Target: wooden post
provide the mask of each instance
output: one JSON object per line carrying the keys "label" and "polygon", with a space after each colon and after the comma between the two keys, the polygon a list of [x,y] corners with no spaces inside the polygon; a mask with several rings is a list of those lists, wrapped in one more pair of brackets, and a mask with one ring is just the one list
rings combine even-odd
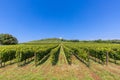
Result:
{"label": "wooden post", "polygon": [[90,67],[90,54],[88,52],[88,67]]}
{"label": "wooden post", "polygon": [[97,56],[95,52],[95,62],[97,62],[97,57],[96,59]]}
{"label": "wooden post", "polygon": [[106,56],[106,65],[108,65],[109,60],[109,56],[107,51]]}
{"label": "wooden post", "polygon": [[34,55],[35,66],[37,66],[37,54],[35,52]]}
{"label": "wooden post", "polygon": [[0,60],[0,64],[1,66],[0,67],[2,67],[2,60]]}
{"label": "wooden post", "polygon": [[117,64],[116,57],[114,53],[114,63]]}

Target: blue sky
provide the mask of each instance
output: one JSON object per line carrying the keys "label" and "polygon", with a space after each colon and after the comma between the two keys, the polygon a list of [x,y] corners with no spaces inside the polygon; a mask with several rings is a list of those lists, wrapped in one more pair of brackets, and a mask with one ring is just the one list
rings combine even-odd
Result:
{"label": "blue sky", "polygon": [[62,37],[68,39],[76,39],[85,40],[104,39],[120,39],[120,0],[0,0],[0,33],[8,33],[13,35],[18,38],[19,42],[23,42],[45,38],[58,37]]}

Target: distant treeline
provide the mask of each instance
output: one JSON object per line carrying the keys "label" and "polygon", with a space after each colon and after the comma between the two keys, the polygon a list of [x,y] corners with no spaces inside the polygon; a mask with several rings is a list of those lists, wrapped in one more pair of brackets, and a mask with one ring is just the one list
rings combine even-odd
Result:
{"label": "distant treeline", "polygon": [[120,40],[104,40],[98,39],[100,40],[94,40],[94,42],[101,43],[115,43],[120,44]]}
{"label": "distant treeline", "polygon": [[71,40],[61,39],[61,41],[68,42],[80,42],[80,40]]}
{"label": "distant treeline", "polygon": [[103,43],[115,43],[120,44],[120,40],[104,40],[100,39],[96,40],[68,40],[62,39],[62,41],[69,42],[90,42]]}

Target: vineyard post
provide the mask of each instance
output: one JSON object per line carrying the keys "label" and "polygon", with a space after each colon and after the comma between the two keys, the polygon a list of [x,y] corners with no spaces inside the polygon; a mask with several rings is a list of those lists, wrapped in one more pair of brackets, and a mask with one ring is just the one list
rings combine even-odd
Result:
{"label": "vineyard post", "polygon": [[97,62],[97,57],[96,59],[97,55],[95,52],[95,62]]}
{"label": "vineyard post", "polygon": [[107,51],[106,53],[106,65],[108,65],[109,60],[109,56]]}
{"label": "vineyard post", "polygon": [[90,67],[90,54],[88,52],[88,67]]}
{"label": "vineyard post", "polygon": [[9,55],[9,60],[11,65],[12,64],[12,60]]}
{"label": "vineyard post", "polygon": [[116,57],[114,53],[114,63],[117,64]]}
{"label": "vineyard post", "polygon": [[0,67],[2,67],[2,60],[0,58],[0,64],[1,66]]}
{"label": "vineyard post", "polygon": [[35,66],[37,66],[37,54],[35,52],[34,55]]}
{"label": "vineyard post", "polygon": [[16,57],[17,60],[17,64],[19,68],[20,66],[20,52],[19,52],[17,58]]}

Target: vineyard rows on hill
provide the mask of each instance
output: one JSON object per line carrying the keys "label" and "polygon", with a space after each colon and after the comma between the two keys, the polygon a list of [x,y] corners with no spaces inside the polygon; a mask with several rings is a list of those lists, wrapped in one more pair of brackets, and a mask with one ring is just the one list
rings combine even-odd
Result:
{"label": "vineyard rows on hill", "polygon": [[118,64],[120,60],[120,45],[118,44],[106,44],[88,43],[63,43],[57,44],[59,43],[55,43],[53,44],[49,44],[29,45],[20,45],[4,46],[0,46],[0,67],[2,67],[6,65],[7,64],[12,64],[13,62],[18,64],[18,66],[21,66],[33,60],[34,60],[35,66],[37,66],[48,59],[49,58],[52,65],[56,65],[59,60],[60,50],[62,48],[64,52],[65,56],[66,59],[69,65],[73,64],[72,63],[72,56],[74,56],[79,60],[89,67],[90,65],[90,59],[94,60],[96,62],[100,63],[104,65],[108,65],[110,61],[111,62],[115,62],[113,63]]}

